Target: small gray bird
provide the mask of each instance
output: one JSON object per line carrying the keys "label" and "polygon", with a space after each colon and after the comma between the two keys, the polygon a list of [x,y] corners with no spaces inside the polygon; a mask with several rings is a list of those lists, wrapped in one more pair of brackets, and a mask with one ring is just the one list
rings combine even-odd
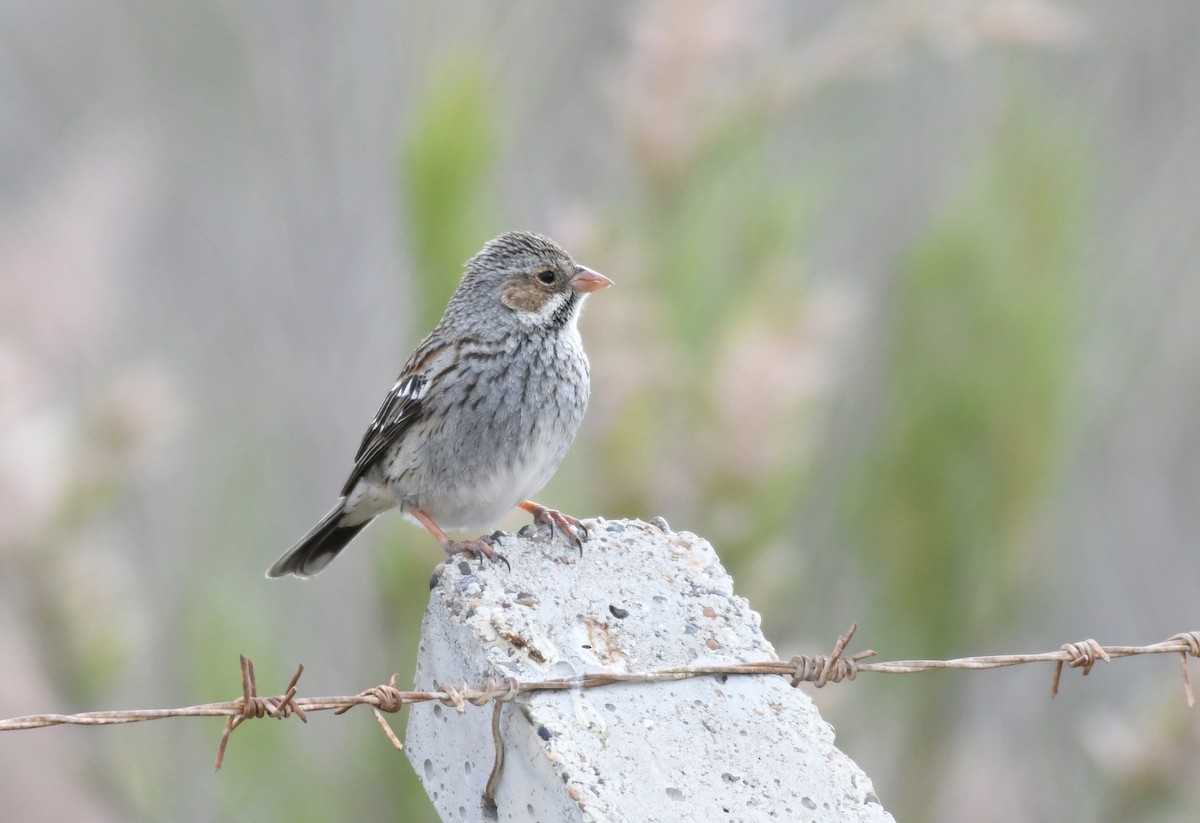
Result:
{"label": "small gray bird", "polygon": [[450,556],[459,552],[497,557],[487,538],[454,542],[442,529],[475,529],[493,524],[515,506],[530,512],[536,522],[560,529],[579,547],[587,532],[579,520],[529,500],[549,481],[573,441],[585,411],[589,393],[589,368],[576,323],[586,295],[613,284],[608,278],[578,264],[550,238],[527,232],[509,232],[492,240],[466,264],[465,273],[440,322],[409,359],[364,436],[337,504],[316,526],[269,568],[267,577],[317,575],[373,518],[394,507],[413,518],[431,532]]}

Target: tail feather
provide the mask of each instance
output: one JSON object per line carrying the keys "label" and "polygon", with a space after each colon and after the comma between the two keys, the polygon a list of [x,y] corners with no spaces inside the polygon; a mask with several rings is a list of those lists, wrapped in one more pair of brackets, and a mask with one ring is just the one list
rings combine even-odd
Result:
{"label": "tail feather", "polygon": [[301,578],[311,577],[320,572],[371,520],[351,526],[340,526],[339,522],[345,513],[340,502],[312,529],[270,567],[266,574],[267,578],[277,578],[292,574]]}

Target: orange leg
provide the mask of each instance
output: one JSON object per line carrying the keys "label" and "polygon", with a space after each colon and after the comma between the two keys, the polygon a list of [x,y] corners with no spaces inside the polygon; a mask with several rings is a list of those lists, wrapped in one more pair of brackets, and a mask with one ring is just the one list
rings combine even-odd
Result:
{"label": "orange leg", "polygon": [[489,541],[485,537],[474,540],[454,541],[434,522],[430,516],[421,509],[414,508],[409,511],[438,541],[449,556],[465,553],[480,557],[486,557],[491,560],[503,560],[508,566],[508,561],[494,549]]}

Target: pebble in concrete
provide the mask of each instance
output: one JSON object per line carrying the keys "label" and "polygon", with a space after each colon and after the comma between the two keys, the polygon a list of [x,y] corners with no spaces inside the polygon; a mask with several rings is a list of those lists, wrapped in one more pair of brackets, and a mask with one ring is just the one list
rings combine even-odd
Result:
{"label": "pebble in concrete", "polygon": [[[407,755],[444,821],[797,821],[890,821],[865,774],[834,745],[833,729],[821,719],[808,696],[779,676],[710,676],[690,680],[527,694],[503,709],[501,728],[507,754],[494,810],[484,808],[482,797],[493,759],[490,707],[467,706],[463,714],[436,703],[411,706],[406,736]],[[733,583],[708,542],[688,532],[669,532],[665,523],[593,520],[583,554],[545,536],[504,536],[496,547],[512,564],[454,561],[439,568],[423,623],[415,688],[481,683],[488,678],[533,681],[592,672],[635,672],[680,665],[777,659],[747,601],[733,593]]]}

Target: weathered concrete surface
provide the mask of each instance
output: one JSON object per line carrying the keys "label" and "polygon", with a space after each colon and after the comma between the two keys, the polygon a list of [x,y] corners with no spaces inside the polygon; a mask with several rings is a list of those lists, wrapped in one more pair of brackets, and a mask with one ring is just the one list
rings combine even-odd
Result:
{"label": "weathered concrete surface", "polygon": [[[862,771],[834,745],[832,728],[821,719],[807,695],[778,676],[710,677],[665,683],[615,685],[592,689],[528,694],[503,708],[502,728],[507,754],[494,813],[484,810],[481,797],[492,764],[491,707],[467,706],[464,715],[434,703],[412,706],[406,736],[407,754],[444,820],[449,821],[815,821],[890,821]],[[497,546],[512,564],[457,561],[441,567],[424,620],[416,683],[417,689],[514,677],[527,682],[597,671],[643,671],[675,665],[776,659],[774,651],[759,629],[759,616],[739,597],[710,544],[697,536],[640,522],[595,520],[582,557],[562,541],[505,536]]]}

